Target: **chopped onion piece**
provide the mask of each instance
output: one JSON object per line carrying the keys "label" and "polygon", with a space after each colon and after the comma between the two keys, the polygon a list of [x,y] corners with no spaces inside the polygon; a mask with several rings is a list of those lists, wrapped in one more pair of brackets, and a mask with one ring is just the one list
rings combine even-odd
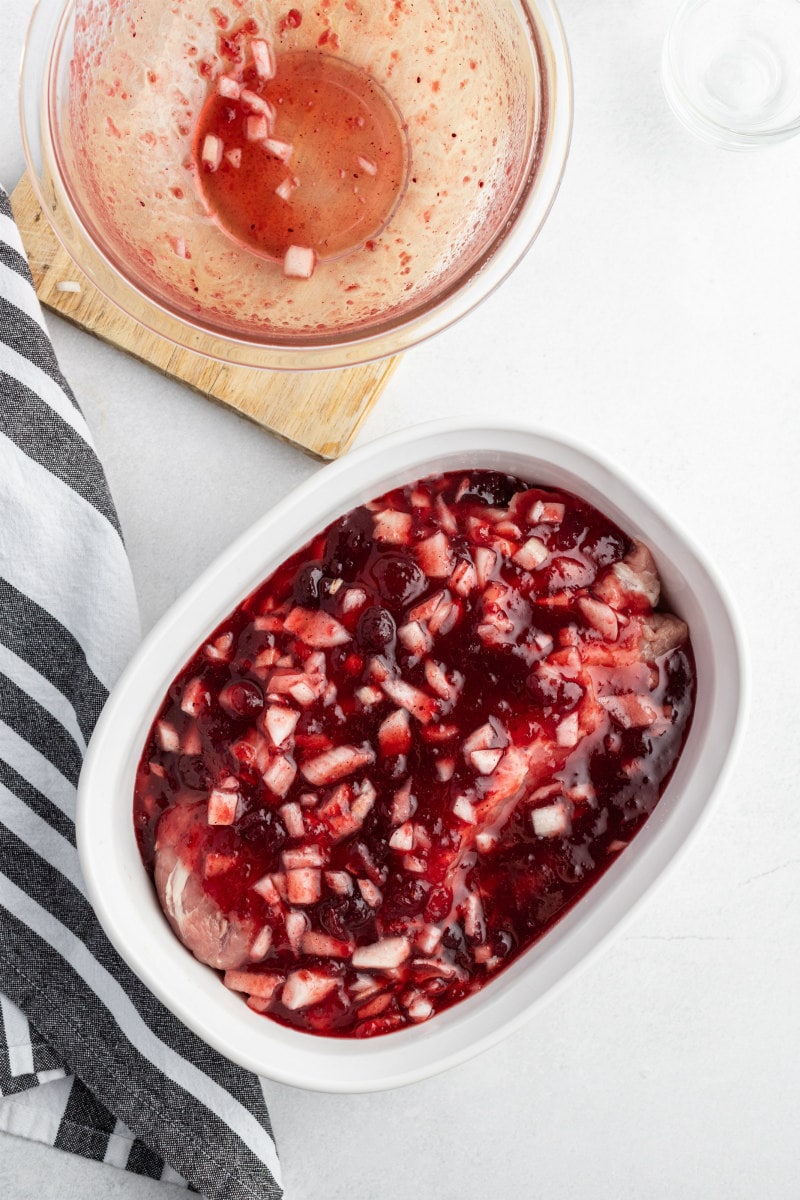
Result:
{"label": "chopped onion piece", "polygon": [[497,844],[498,838],[496,834],[483,830],[476,835],[475,842],[478,851],[483,854],[491,852]]}
{"label": "chopped onion piece", "polygon": [[309,922],[305,913],[297,910],[290,910],[287,914],[285,920],[285,927],[288,940],[295,954],[299,953],[303,935],[307,931]]}
{"label": "chopped onion piece", "polygon": [[469,755],[469,761],[472,766],[479,774],[487,776],[492,774],[503,755],[503,749],[485,749],[481,750],[474,750]]}
{"label": "chopped onion piece", "polygon": [[451,549],[444,531],[440,531],[417,543],[415,547],[416,556],[422,570],[431,578],[446,578],[451,574],[454,564]]}
{"label": "chopped onion piece", "polygon": [[209,796],[208,805],[208,825],[232,825],[235,821],[240,797],[238,791],[227,791],[214,788]]}
{"label": "chopped onion piece", "polygon": [[544,543],[536,537],[530,537],[513,556],[513,561],[526,570],[534,570],[544,562],[549,556],[549,551]]}
{"label": "chopped onion piece", "polygon": [[255,93],[247,89],[243,89],[241,93],[241,101],[250,109],[255,113],[262,115],[266,118],[270,129],[274,128],[276,113],[274,108],[271,103]]}
{"label": "chopped onion piece", "polygon": [[354,818],[362,823],[371,810],[377,797],[377,793],[375,788],[369,780],[365,779],[355,790],[356,794],[351,804],[351,811]]}
{"label": "chopped onion piece", "polygon": [[262,777],[265,784],[275,795],[281,798],[286,795],[294,780],[297,770],[295,763],[289,758],[281,756],[272,760]]}
{"label": "chopped onion piece", "polygon": [[287,176],[275,190],[277,196],[288,203],[293,193],[300,186],[300,181],[298,177],[294,176]]}
{"label": "chopped onion piece", "polygon": [[283,977],[280,973],[251,972],[240,970],[226,970],[223,981],[225,986],[232,990],[245,993],[263,1000],[269,1001],[277,987],[283,981]]}
{"label": "chopped onion piece", "polygon": [[485,587],[489,581],[494,570],[497,560],[497,555],[495,551],[484,547],[478,547],[475,551],[474,555],[478,584],[481,587]]}
{"label": "chopped onion piece", "polygon": [[476,824],[477,820],[475,809],[468,797],[460,794],[453,804],[452,811],[463,821],[468,824],[472,825]]}
{"label": "chopped onion piece", "polygon": [[437,777],[441,782],[448,782],[453,776],[456,764],[454,759],[450,758],[441,758],[436,761],[435,766]]}
{"label": "chopped onion piece", "polygon": [[337,978],[329,976],[321,972],[313,971],[305,968],[301,968],[289,974],[281,994],[281,1001],[289,1009],[293,1011],[314,1005],[318,1003],[337,987]]}
{"label": "chopped onion piece", "polygon": [[170,723],[162,719],[157,721],[155,726],[156,734],[156,740],[160,748],[166,752],[178,752],[180,749],[180,739],[177,731]]}
{"label": "chopped onion piece", "polygon": [[265,925],[257,936],[251,948],[250,953],[251,961],[259,961],[266,957],[271,947],[272,941],[272,930],[270,926]]}
{"label": "chopped onion piece", "polygon": [[389,846],[393,849],[404,852],[412,850],[414,845],[414,828],[412,822],[408,821],[396,829],[391,836],[389,840]]}
{"label": "chopped onion piece", "polygon": [[367,746],[361,748],[349,745],[343,745],[331,749],[301,764],[300,770],[305,778],[315,787],[336,782],[363,766],[372,764],[375,760],[375,753]]}
{"label": "chopped onion piece", "polygon": [[485,922],[483,906],[480,896],[475,892],[469,892],[464,903],[464,915],[463,920],[465,933],[468,937],[483,941],[485,934]]}
{"label": "chopped onion piece", "polygon": [[421,657],[433,646],[433,640],[426,626],[418,621],[411,621],[397,628],[398,640],[409,653],[417,657]]}
{"label": "chopped onion piece", "polygon": [[265,149],[273,156],[284,162],[288,162],[292,155],[293,151],[293,145],[280,139],[269,137],[264,142]]}
{"label": "chopped onion piece", "polygon": [[300,246],[290,246],[285,253],[283,266],[284,276],[301,279],[310,279],[314,272],[317,259],[316,253],[313,248]]}
{"label": "chopped onion piece", "polygon": [[273,704],[264,709],[263,722],[265,730],[276,747],[286,742],[293,734],[300,715],[297,711],[281,705]]}
{"label": "chopped onion piece", "polygon": [[262,115],[248,116],[245,125],[245,131],[247,140],[252,142],[263,141],[265,142],[269,135],[269,129],[266,117]]}
{"label": "chopped onion piece", "polygon": [[341,895],[348,895],[352,894],[353,888],[353,880],[351,875],[346,871],[325,871],[325,881],[328,887],[334,894]]}
{"label": "chopped onion piece", "polygon": [[250,44],[254,64],[258,77],[265,80],[273,79],[276,72],[276,61],[273,49],[267,42],[261,39],[253,39]]}
{"label": "chopped onion piece", "polygon": [[270,907],[280,907],[281,903],[281,897],[274,881],[271,875],[266,875],[251,886],[252,888]]}
{"label": "chopped onion piece", "polygon": [[309,930],[303,934],[301,941],[301,949],[304,954],[314,955],[322,957],[337,957],[341,958],[348,957],[353,947],[348,942],[340,940],[322,932]]}
{"label": "chopped onion piece", "polygon": [[304,846],[283,851],[281,859],[284,870],[289,871],[307,867],[322,867],[326,861],[326,855],[323,847],[315,843],[311,843]]}
{"label": "chopped onion piece", "polygon": [[356,160],[358,165],[364,172],[366,174],[373,177],[378,174],[378,165],[372,160],[368,159],[363,156],[359,155]]}
{"label": "chopped onion piece", "polygon": [[433,1013],[433,1006],[429,1000],[421,995],[417,995],[409,1004],[407,1010],[409,1017],[416,1022],[421,1022],[431,1017]]}
{"label": "chopped onion piece", "polygon": [[566,804],[562,801],[543,808],[535,809],[532,813],[532,821],[534,832],[538,837],[558,837],[565,836],[569,833],[571,825],[570,819]]}
{"label": "chopped onion piece", "polygon": [[204,140],[201,155],[202,161],[208,170],[213,172],[217,170],[221,164],[224,150],[222,139],[213,134],[207,134]]}
{"label": "chopped onion piece", "polygon": [[559,746],[568,748],[577,745],[580,737],[579,720],[579,715],[576,710],[558,724],[556,731],[556,741]]}
{"label": "chopped onion piece", "polygon": [[378,887],[368,879],[358,879],[357,883],[363,899],[372,908],[379,908],[382,902],[382,893]]}
{"label": "chopped onion piece", "polygon": [[385,938],[366,946],[358,947],[354,952],[352,958],[352,966],[359,970],[389,970],[398,967],[408,958],[410,951],[410,943],[406,937],[399,936]]}
{"label": "chopped onion piece", "polygon": [[437,950],[442,939],[442,931],[438,926],[431,924],[425,924],[415,937],[415,947],[424,955],[432,955]]}
{"label": "chopped onion piece", "polygon": [[383,721],[378,730],[378,741],[382,755],[389,757],[408,753],[412,743],[409,713],[404,709],[398,709]]}
{"label": "chopped onion piece", "polygon": [[240,98],[241,88],[240,83],[228,75],[221,75],[218,80],[218,92],[223,98],[236,100]]}
{"label": "chopped onion piece", "polygon": [[394,794],[391,812],[391,820],[393,825],[398,826],[409,820],[413,815],[417,806],[416,799],[412,796],[411,787],[412,789],[411,779],[407,779]]}
{"label": "chopped onion piece", "polygon": [[321,898],[321,873],[319,869],[312,867],[301,867],[296,869],[288,870],[286,875],[287,887],[287,896],[290,904],[303,906],[314,904]]}
{"label": "chopped onion piece", "polygon": [[374,521],[374,535],[377,540],[384,543],[405,545],[410,543],[412,524],[411,514],[390,509],[386,509],[375,514]]}
{"label": "chopped onion piece", "polygon": [[302,813],[300,806],[295,802],[285,804],[280,807],[279,811],[290,837],[299,838],[305,836],[305,828]]}

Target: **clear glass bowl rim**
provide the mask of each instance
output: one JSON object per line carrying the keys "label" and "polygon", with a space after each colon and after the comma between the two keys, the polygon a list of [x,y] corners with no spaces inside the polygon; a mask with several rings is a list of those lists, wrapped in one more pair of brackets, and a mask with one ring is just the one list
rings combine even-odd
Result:
{"label": "clear glass bowl rim", "polygon": [[[354,366],[399,353],[451,326],[489,296],[522,260],[544,224],[563,178],[571,137],[573,113],[572,71],[563,27],[553,0],[511,0],[522,21],[530,29],[532,41],[544,31],[547,41],[538,48],[547,72],[548,123],[538,163],[529,170],[517,205],[494,240],[472,267],[437,297],[409,313],[356,332],[296,338],[234,335],[185,317],[138,288],[99,247],[76,212],[58,172],[49,125],[50,64],[64,24],[69,18],[75,0],[37,0],[26,37],[21,69],[19,103],[25,159],[33,189],[58,238],[77,265],[104,297],[146,328],[180,347],[229,364],[276,370],[314,370]],[[80,258],[53,218],[41,175],[45,154],[59,202],[71,229],[81,230]]]}
{"label": "clear glass bowl rim", "polygon": [[707,0],[683,0],[672,18],[664,41],[661,62],[661,80],[664,93],[671,110],[685,128],[703,141],[725,149],[740,151],[752,150],[782,143],[800,133],[800,114],[793,120],[772,128],[760,130],[744,130],[714,120],[694,103],[688,93],[680,84],[681,73],[678,64],[676,41],[683,23],[689,14]]}

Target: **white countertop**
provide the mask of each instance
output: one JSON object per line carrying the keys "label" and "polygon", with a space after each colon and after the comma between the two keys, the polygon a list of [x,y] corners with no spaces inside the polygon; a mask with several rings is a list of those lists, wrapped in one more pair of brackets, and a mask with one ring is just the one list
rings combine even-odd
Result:
{"label": "white countertop", "polygon": [[[629,469],[692,533],[728,579],[745,620],[753,667],[753,710],[739,766],[702,833],[615,944],[522,1030],[473,1061],[427,1082],[371,1097],[327,1096],[268,1086],[289,1200],[468,1200],[535,1195],[553,1200],[796,1199],[800,1096],[800,815],[796,677],[800,579],[800,319],[800,141],[742,156],[704,147],[679,127],[663,100],[659,79],[659,49],[676,0],[561,0],[575,77],[575,138],[561,193],[532,252],[496,295],[452,330],[408,353],[361,435],[361,441],[429,417],[503,412],[575,434]],[[126,533],[146,629],[225,544],[318,464],[247,423],[51,316],[49,323],[62,364],[94,432]],[[12,1138],[0,1136],[0,1172],[5,1200],[178,1196],[171,1188]],[[33,0],[3,0],[0,82],[6,117],[0,124],[0,177],[10,191],[23,171],[22,145],[15,118],[17,62]]]}

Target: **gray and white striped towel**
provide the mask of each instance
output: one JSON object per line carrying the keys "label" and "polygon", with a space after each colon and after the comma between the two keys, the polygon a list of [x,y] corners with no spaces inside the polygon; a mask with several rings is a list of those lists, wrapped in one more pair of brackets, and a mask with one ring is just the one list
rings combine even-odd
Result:
{"label": "gray and white striped towel", "polygon": [[76,787],[85,746],[106,696],[137,641],[138,619],[130,572],[114,507],[87,426],[54,357],[6,194],[0,189],[0,1012],[0,1128],[153,1177],[187,1184],[209,1198],[250,1200],[281,1197],[280,1172],[270,1122],[259,1080],[211,1051],[157,1001],[117,955],[100,928],[86,898],[75,849],[74,812]]}

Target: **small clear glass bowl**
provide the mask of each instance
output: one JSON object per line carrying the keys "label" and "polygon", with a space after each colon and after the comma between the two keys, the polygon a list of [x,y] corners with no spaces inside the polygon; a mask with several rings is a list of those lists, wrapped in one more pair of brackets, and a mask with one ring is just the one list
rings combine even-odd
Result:
{"label": "small clear glass bowl", "polygon": [[677,12],[665,41],[662,60],[662,82],[667,99],[676,116],[689,130],[704,141],[732,150],[754,149],[784,141],[800,132],[800,3],[796,0],[686,0]]}
{"label": "small clear glass bowl", "polygon": [[399,352],[452,324],[488,295],[524,256],[549,212],[563,173],[571,134],[572,90],[568,53],[559,17],[551,0],[417,0],[409,6],[390,0],[333,0],[325,6],[296,5],[302,21],[276,21],[271,33],[278,53],[310,50],[334,53],[371,75],[392,99],[404,122],[410,153],[409,185],[388,225],[370,247],[318,265],[310,280],[285,279],[281,264],[264,260],[224,234],[203,205],[192,170],[191,139],[212,78],[226,69],[220,50],[220,12],[231,27],[249,15],[235,0],[188,0],[174,7],[157,0],[39,0],[29,31],[20,86],[23,134],[30,177],[44,211],[71,257],[106,297],[143,325],[179,345],[229,363],[274,369],[318,369],[352,365]]}

